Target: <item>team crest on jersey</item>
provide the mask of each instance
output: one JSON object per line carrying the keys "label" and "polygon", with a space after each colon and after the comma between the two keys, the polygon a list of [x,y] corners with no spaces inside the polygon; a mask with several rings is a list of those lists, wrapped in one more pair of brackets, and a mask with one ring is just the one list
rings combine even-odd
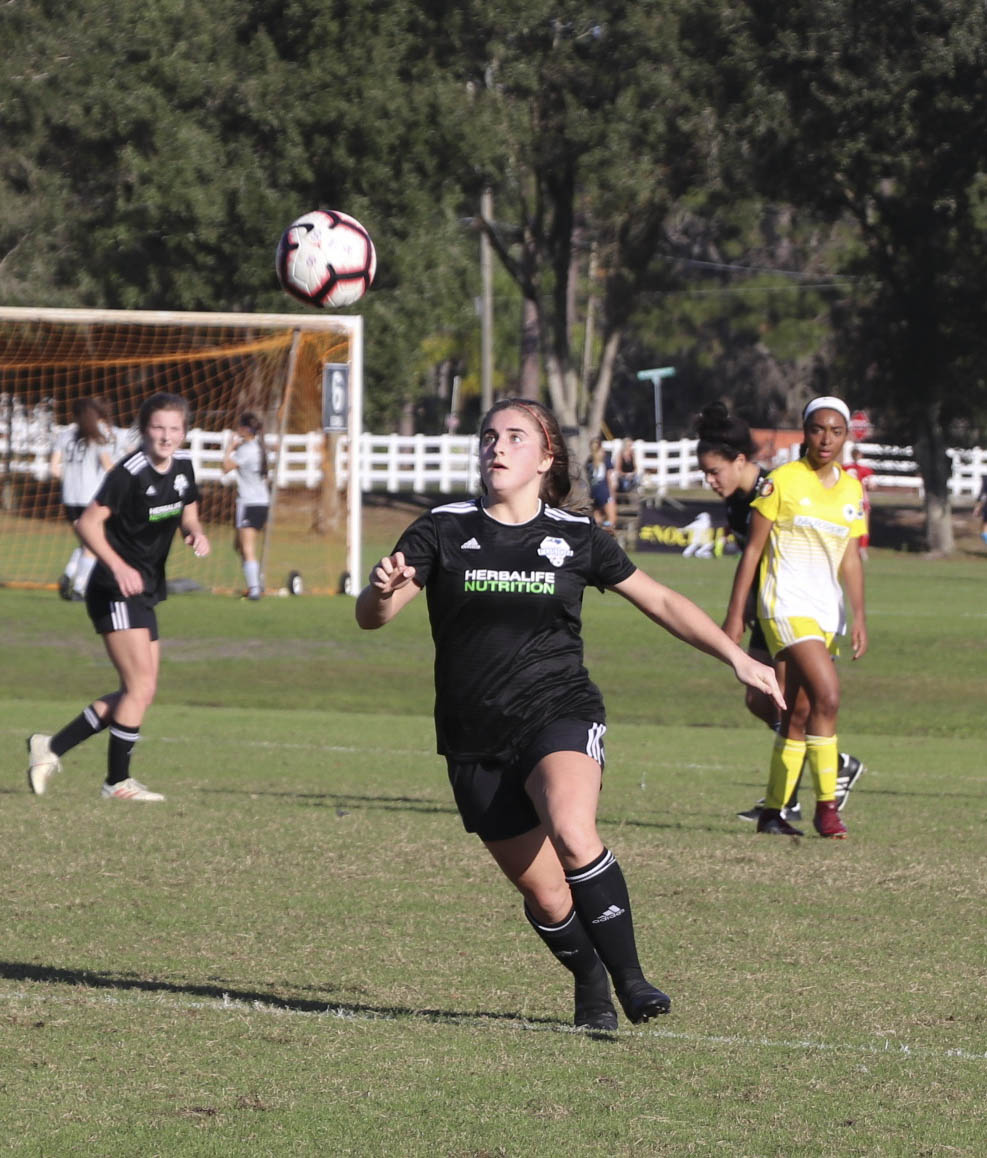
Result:
{"label": "team crest on jersey", "polygon": [[575,553],[563,538],[555,536],[546,536],[540,544],[537,551],[538,555],[547,558],[554,567],[561,567],[566,559]]}
{"label": "team crest on jersey", "polygon": [[851,503],[844,506],[844,516],[848,521],[858,520],[863,518],[863,509],[861,504],[856,505]]}
{"label": "team crest on jersey", "polygon": [[189,484],[187,479],[184,475],[180,474],[175,477],[174,484],[174,488],[179,497],[183,495]]}
{"label": "team crest on jersey", "polygon": [[770,478],[765,478],[760,484],[758,488],[758,497],[768,497],[774,492],[774,484]]}

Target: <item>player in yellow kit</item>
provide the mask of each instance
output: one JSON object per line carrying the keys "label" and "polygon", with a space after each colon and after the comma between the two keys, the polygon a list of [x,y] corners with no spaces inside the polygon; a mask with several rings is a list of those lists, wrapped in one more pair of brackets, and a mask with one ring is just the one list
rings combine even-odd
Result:
{"label": "player in yellow kit", "polygon": [[802,835],[780,815],[806,757],[818,797],[813,824],[821,837],[844,838],[847,832],[835,803],[838,756],[836,727],[840,698],[839,680],[833,662],[837,638],[846,631],[842,580],[853,611],[851,639],[854,660],[863,656],[867,648],[863,574],[858,541],[866,531],[860,483],[839,466],[848,431],[849,409],[843,401],[833,397],[814,398],[803,411],[805,457],[776,469],[764,481],[752,505],[750,536],[736,574],[724,628],[729,637],[739,641],[744,629],[744,604],[759,568],[758,618],[772,656],[786,659],[785,709],[773,751],[765,804],[758,821],[758,833]]}

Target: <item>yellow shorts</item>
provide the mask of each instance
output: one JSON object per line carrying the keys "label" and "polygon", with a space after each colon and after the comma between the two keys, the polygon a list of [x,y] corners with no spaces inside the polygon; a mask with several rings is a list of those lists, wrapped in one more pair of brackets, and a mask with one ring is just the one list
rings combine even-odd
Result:
{"label": "yellow shorts", "polygon": [[770,653],[773,659],[787,648],[802,641],[813,639],[823,642],[830,654],[834,657],[838,655],[837,636],[832,632],[826,632],[821,628],[816,620],[810,617],[791,617],[787,618],[766,619],[762,617],[759,621]]}

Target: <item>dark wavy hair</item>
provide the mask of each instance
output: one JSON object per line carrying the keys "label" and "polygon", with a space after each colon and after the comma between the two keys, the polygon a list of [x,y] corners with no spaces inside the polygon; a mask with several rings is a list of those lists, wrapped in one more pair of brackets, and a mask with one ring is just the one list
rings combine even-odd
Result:
{"label": "dark wavy hair", "polygon": [[263,422],[254,412],[245,412],[240,415],[237,425],[250,430],[257,441],[260,453],[260,475],[266,478],[268,473],[268,464],[266,448],[263,433]]}
{"label": "dark wavy hair", "polygon": [[539,496],[548,505],[579,510],[579,505],[573,493],[573,476],[571,471],[569,450],[557,419],[552,411],[541,403],[532,399],[509,397],[497,401],[484,415],[480,424],[481,437],[494,413],[507,409],[514,409],[530,416],[541,435],[543,446],[553,459],[551,466],[542,479]]}
{"label": "dark wavy hair", "polygon": [[697,456],[709,453],[716,454],[728,461],[735,461],[741,454],[750,460],[756,456],[757,450],[749,426],[745,421],[730,413],[722,402],[717,401],[706,406],[698,417],[696,425],[698,439]]}

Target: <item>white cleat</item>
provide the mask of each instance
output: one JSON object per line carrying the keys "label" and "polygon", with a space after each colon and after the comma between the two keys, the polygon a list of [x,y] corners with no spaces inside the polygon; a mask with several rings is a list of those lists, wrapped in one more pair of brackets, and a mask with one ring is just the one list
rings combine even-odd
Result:
{"label": "white cleat", "polygon": [[129,777],[124,780],[115,784],[103,783],[101,791],[101,798],[133,801],[152,802],[165,801],[164,795],[152,791],[134,778]]}
{"label": "white cleat", "polygon": [[27,772],[28,785],[32,793],[39,796],[45,793],[49,781],[54,774],[61,771],[60,759],[52,753],[50,747],[51,736],[47,734],[35,733],[28,738],[29,766]]}

